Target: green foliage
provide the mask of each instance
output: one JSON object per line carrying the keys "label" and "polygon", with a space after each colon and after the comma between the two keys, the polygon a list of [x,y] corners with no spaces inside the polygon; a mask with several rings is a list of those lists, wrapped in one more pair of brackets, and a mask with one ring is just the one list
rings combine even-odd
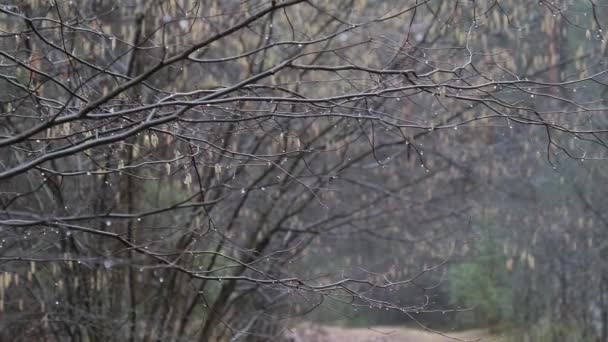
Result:
{"label": "green foliage", "polygon": [[496,242],[487,238],[479,242],[478,249],[478,256],[471,261],[452,266],[449,272],[449,293],[452,304],[461,307],[473,309],[456,316],[464,325],[490,327],[501,326],[509,321],[513,313],[512,305],[513,301],[513,295],[508,274],[504,271],[505,257],[500,253],[501,249]]}
{"label": "green foliage", "polygon": [[448,293],[453,306],[472,309],[456,315],[456,325],[462,327],[478,327],[489,328],[500,334],[505,341],[532,341],[536,342],[567,341],[589,341],[581,324],[574,319],[562,318],[555,316],[550,304],[544,298],[557,296],[551,283],[551,276],[537,270],[529,254],[522,254],[515,258],[503,247],[509,244],[509,230],[489,228],[482,232],[477,229],[481,238],[475,242],[475,249],[470,252],[469,260],[452,266],[448,274]]}
{"label": "green foliage", "polygon": [[557,322],[547,318],[543,318],[524,331],[518,331],[514,330],[507,334],[506,341],[510,342],[521,341],[548,342],[558,341],[581,342],[589,341],[585,337],[581,328],[574,323]]}

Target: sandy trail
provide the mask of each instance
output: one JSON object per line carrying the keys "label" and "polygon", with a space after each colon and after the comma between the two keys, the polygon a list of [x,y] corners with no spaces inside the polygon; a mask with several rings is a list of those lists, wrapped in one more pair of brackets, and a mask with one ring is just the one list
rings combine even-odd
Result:
{"label": "sandy trail", "polygon": [[406,328],[398,327],[383,326],[364,328],[356,328],[334,327],[329,326],[319,327],[306,326],[292,329],[294,342],[339,342],[343,341],[354,342],[453,342],[461,340],[464,341],[499,341],[501,340],[491,336],[484,330],[471,330],[446,334],[443,336],[429,332]]}

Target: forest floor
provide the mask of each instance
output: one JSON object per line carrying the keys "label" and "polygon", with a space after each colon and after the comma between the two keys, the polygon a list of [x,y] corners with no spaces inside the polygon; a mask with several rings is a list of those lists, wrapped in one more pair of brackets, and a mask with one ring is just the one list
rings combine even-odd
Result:
{"label": "forest floor", "polygon": [[361,328],[356,328],[329,326],[302,325],[290,330],[294,342],[339,342],[343,341],[352,342],[439,342],[472,341],[486,342],[493,341],[500,341],[500,338],[492,337],[487,331],[481,330],[471,330],[449,333],[443,335],[411,328],[384,326]]}

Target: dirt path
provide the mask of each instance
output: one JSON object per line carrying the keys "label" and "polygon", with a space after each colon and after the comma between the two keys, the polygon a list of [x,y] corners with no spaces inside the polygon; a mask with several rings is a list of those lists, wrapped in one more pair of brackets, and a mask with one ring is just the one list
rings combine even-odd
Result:
{"label": "dirt path", "polygon": [[467,341],[500,341],[495,338],[490,338],[487,332],[482,330],[472,330],[447,334],[446,336],[409,328],[383,326],[364,328],[354,328],[334,327],[326,326],[322,327],[302,326],[293,330],[293,338],[294,342],[339,342],[343,341],[348,342],[452,342],[460,340]]}

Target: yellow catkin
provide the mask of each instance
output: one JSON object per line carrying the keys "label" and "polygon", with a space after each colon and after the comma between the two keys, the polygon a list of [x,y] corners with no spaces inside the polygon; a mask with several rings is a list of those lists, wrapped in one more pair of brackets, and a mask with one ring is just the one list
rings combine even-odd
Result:
{"label": "yellow catkin", "polygon": [[10,273],[5,273],[4,276],[4,288],[6,288],[10,287],[12,279],[12,274]]}
{"label": "yellow catkin", "polygon": [[101,277],[102,278],[101,272],[98,272],[96,284],[96,290],[99,291],[101,290],[101,286],[102,284],[101,279],[102,281]]}
{"label": "yellow catkin", "polygon": [[[0,312],[3,312],[4,310],[4,282],[2,281],[0,281]],[[5,276],[2,273],[1,277]]]}

